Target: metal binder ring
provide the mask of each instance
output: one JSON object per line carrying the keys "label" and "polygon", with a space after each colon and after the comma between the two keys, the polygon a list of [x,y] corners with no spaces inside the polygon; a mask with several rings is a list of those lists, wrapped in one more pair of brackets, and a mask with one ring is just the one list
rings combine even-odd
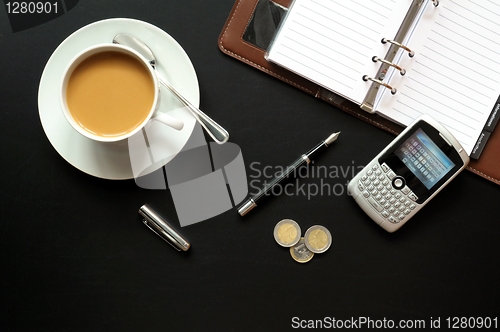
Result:
{"label": "metal binder ring", "polygon": [[406,74],[406,70],[395,64],[384,59],[382,59],[376,56],[373,56],[372,59],[373,62],[377,62],[378,61],[384,63],[397,69],[398,70],[399,70],[401,75],[405,75]]}
{"label": "metal binder ring", "polygon": [[433,3],[435,7],[439,6],[439,0],[432,0]]}
{"label": "metal binder ring", "polygon": [[396,94],[397,90],[386,83],[377,79],[372,78],[367,75],[365,75],[361,78],[365,81],[367,81],[369,80],[382,86],[383,86],[391,91],[391,94]]}
{"label": "metal binder ring", "polygon": [[411,49],[404,45],[395,41],[387,39],[388,38],[382,38],[381,42],[384,44],[389,43],[390,43],[399,47],[407,51],[409,56],[409,57],[413,57],[415,54],[415,52],[411,50]]}

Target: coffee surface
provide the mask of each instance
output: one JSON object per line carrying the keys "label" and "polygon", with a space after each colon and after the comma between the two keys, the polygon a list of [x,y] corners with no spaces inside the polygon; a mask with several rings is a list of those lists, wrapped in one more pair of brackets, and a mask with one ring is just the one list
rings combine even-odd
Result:
{"label": "coffee surface", "polygon": [[110,137],[119,136],[131,132],[141,124],[148,116],[154,101],[154,94],[155,90],[153,81],[148,70],[143,63],[129,55],[114,51],[109,51],[92,55],[77,66],[69,79],[66,93],[68,108],[75,121],[86,130],[99,136]]}

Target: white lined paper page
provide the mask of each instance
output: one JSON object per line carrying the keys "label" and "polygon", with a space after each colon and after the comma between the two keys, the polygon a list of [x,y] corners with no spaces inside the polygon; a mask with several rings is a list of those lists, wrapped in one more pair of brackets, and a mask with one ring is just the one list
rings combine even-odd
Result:
{"label": "white lined paper page", "polygon": [[471,0],[467,1],[451,0],[441,0],[438,7],[429,6],[410,41],[409,46],[417,53],[413,59],[402,59],[401,66],[408,69],[406,76],[398,77],[394,76],[391,82],[399,90],[393,97],[386,94],[378,107],[379,112],[403,124],[407,125],[422,113],[429,114],[447,127],[462,145],[469,155],[470,154],[500,94],[500,1]]}
{"label": "white lined paper page", "polygon": [[380,42],[383,37],[393,39],[397,32],[412,2],[411,0],[295,0],[289,13],[267,56],[268,60],[276,63],[306,78],[359,104],[362,102],[371,83],[361,80],[364,74],[374,77],[381,63],[374,63],[371,59],[375,55],[383,58],[387,51],[387,46]]}

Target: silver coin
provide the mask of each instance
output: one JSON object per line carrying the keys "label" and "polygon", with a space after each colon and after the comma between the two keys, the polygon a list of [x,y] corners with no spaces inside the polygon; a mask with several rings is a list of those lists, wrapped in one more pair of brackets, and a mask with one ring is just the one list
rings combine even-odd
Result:
{"label": "silver coin", "polygon": [[323,253],[330,248],[332,242],[332,238],[331,234],[328,229],[322,226],[318,225],[314,225],[309,228],[306,232],[304,236],[304,244],[311,252],[316,253]]}
{"label": "silver coin", "polygon": [[304,242],[304,238],[302,237],[296,245],[290,248],[290,253],[293,259],[298,262],[300,263],[304,263],[308,262],[313,258],[314,254],[314,253],[309,250],[305,245]]}
{"label": "silver coin", "polygon": [[297,222],[291,219],[284,219],[277,223],[274,229],[274,238],[278,244],[284,247],[291,247],[298,243],[301,237],[301,229]]}

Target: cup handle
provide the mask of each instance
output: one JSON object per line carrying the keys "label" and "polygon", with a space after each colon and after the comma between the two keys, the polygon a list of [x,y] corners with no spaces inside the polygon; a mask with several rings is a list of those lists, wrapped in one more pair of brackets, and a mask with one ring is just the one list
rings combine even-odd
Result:
{"label": "cup handle", "polygon": [[179,131],[183,129],[184,123],[182,120],[176,118],[169,115],[165,113],[159,112],[157,111],[153,116],[152,120],[156,120],[165,124]]}

